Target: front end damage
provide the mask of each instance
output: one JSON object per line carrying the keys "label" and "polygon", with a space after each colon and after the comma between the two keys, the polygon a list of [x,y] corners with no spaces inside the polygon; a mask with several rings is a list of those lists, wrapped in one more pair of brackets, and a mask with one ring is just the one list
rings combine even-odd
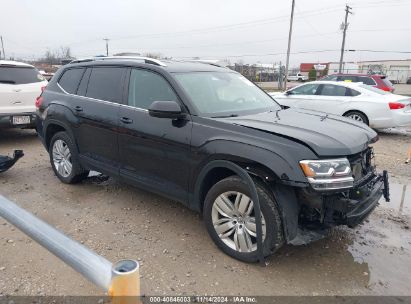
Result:
{"label": "front end damage", "polygon": [[343,190],[321,191],[316,190],[310,187],[297,190],[297,195],[300,207],[297,237],[289,243],[296,245],[305,244],[323,237],[327,234],[329,228],[340,225],[346,225],[351,228],[363,222],[378,204],[381,197],[384,196],[385,200],[389,202],[389,191],[388,176],[386,170],[382,174],[378,174],[373,163],[374,156],[372,148],[369,148],[363,152],[348,158],[353,176],[354,180],[353,187]]}
{"label": "front end damage", "polygon": [[24,154],[22,150],[15,150],[12,157],[0,155],[0,173],[4,172],[11,168],[18,160],[19,159],[24,156]]}

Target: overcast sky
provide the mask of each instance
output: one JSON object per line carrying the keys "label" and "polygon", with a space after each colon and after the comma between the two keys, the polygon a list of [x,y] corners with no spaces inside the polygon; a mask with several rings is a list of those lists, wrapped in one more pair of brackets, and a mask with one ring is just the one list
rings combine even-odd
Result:
{"label": "overcast sky", "polygon": [[[229,58],[231,62],[242,61],[246,63],[271,63],[285,61],[291,4],[291,0],[203,0],[151,0],[147,1],[129,0],[63,0],[0,0],[0,33],[3,37],[6,55],[25,58],[37,58],[44,54],[48,48],[52,50],[61,46],[69,46],[74,56],[81,57],[105,54],[105,43],[102,38],[110,38],[109,47],[110,54],[121,52],[153,52],[176,58],[181,58],[197,56],[206,59],[220,59]],[[346,49],[411,52],[411,24],[410,20],[411,0],[296,0],[292,47],[292,51],[291,60],[292,65],[297,65],[301,62],[321,62],[338,61],[342,37],[339,25],[343,22],[345,4],[352,6],[354,14],[349,16],[349,27],[347,33]],[[411,58],[411,53],[374,53],[362,51],[346,53],[346,61],[385,59],[402,59]]]}

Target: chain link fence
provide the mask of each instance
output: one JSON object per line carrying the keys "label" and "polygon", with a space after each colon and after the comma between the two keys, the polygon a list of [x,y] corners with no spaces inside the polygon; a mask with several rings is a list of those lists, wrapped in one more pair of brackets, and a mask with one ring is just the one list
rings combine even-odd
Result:
{"label": "chain link fence", "polygon": [[[411,68],[407,66],[401,67],[402,66],[394,67],[386,67],[382,65],[364,65],[357,68],[344,68],[343,74],[365,74],[374,75],[372,74],[386,75],[389,80],[394,84],[400,84],[411,83]],[[282,80],[284,76],[284,65],[281,69],[279,65],[265,66],[256,64],[252,65],[244,64],[235,64],[228,67],[240,73],[251,81],[256,82],[277,82]],[[338,69],[327,69],[324,71],[314,71],[314,75],[310,75],[309,73],[302,73],[305,75],[311,80],[319,79],[323,76],[331,74],[338,73]],[[288,75],[296,75],[299,71],[299,69],[291,69]],[[279,76],[282,75],[282,78]]]}

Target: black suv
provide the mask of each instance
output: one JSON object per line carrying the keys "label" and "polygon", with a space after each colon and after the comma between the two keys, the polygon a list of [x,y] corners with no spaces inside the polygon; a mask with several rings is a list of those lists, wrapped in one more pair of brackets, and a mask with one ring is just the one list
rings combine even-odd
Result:
{"label": "black suv", "polygon": [[327,228],[338,225],[356,226],[374,209],[383,193],[388,194],[387,176],[377,174],[373,162],[373,150],[369,145],[378,139],[377,134],[365,125],[342,117],[297,109],[283,109],[266,93],[238,73],[225,68],[205,63],[162,61],[146,58],[97,58],[70,63],[59,70],[38,99],[38,133],[50,155],[51,165],[58,178],[65,183],[74,183],[86,178],[90,170],[95,170],[180,202],[202,214],[208,231],[214,242],[227,254],[243,261],[256,261],[261,255],[268,256],[284,244],[303,244],[323,236]]}

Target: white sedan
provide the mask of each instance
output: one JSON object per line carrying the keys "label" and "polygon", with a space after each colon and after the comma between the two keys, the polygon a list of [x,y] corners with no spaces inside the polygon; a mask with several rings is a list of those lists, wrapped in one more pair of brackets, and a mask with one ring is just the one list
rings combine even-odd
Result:
{"label": "white sedan", "polygon": [[373,87],[360,83],[322,81],[316,81],[297,86],[282,93],[271,93],[272,97],[283,106],[294,107],[312,110],[348,117],[366,124],[373,128],[378,129],[411,125],[411,98],[404,96],[389,93]]}

